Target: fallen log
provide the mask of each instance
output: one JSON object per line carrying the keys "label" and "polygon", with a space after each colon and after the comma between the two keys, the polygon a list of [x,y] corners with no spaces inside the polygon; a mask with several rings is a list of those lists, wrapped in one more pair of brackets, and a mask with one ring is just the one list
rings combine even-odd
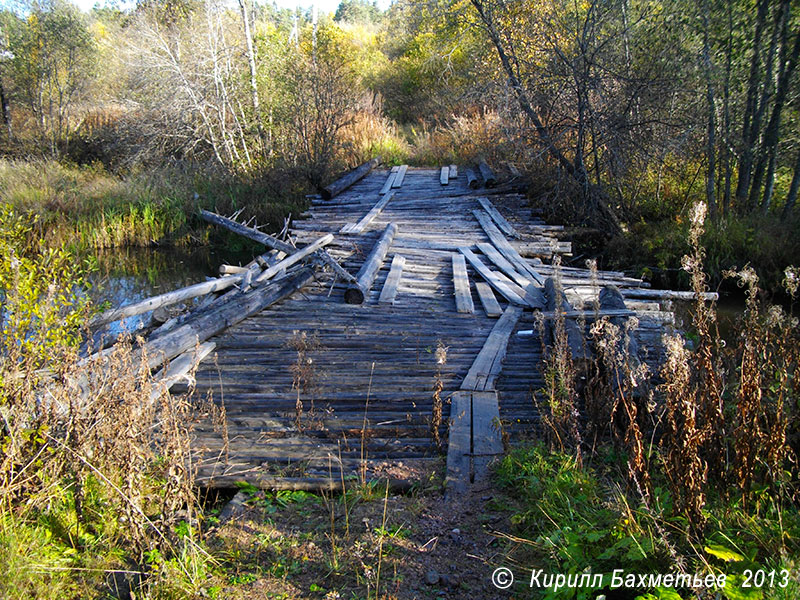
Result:
{"label": "fallen log", "polygon": [[382,162],[379,156],[364,163],[358,167],[352,170],[320,191],[324,200],[330,200],[363,178]]}
{"label": "fallen log", "polygon": [[471,189],[477,189],[479,186],[479,182],[475,170],[470,167],[465,168],[465,173],[467,180],[468,187]]}
{"label": "fallen log", "polygon": [[[287,254],[295,253],[298,249],[293,246],[274,237],[212,212],[201,209],[200,216],[208,222],[222,227],[271,248],[285,252]],[[316,252],[315,256],[331,267],[336,275],[348,282],[355,282],[356,278],[349,273],[333,258],[324,250],[324,249]]]}
{"label": "fallen log", "polygon": [[276,264],[263,271],[255,280],[255,284],[261,284],[274,276],[282,270],[284,270],[300,261],[312,253],[333,241],[334,237],[332,234],[327,234],[300,250],[290,255]]}
{"label": "fallen log", "polygon": [[347,287],[345,294],[345,301],[350,304],[362,304],[377,275],[394,238],[398,230],[396,223],[390,223],[374,246],[370,254],[365,261],[356,277],[356,282]]}
{"label": "fallen log", "polygon": [[238,294],[223,304],[201,315],[191,319],[182,325],[145,344],[136,354],[146,356],[147,364],[151,369],[193,348],[198,344],[285,298],[309,283],[314,278],[314,269],[310,267],[302,267],[292,274],[259,288],[254,288],[246,293]]}
{"label": "fallen log", "polygon": [[[627,288],[622,291],[622,295],[626,298],[676,300],[693,301],[697,297],[695,291],[657,290],[653,289]],[[719,294],[715,292],[703,292],[702,299],[708,301],[715,301],[719,299]]]}
{"label": "fallen log", "polygon": [[480,160],[478,164],[478,168],[487,188],[494,188],[497,182],[496,177],[493,171],[489,166],[485,160]]}

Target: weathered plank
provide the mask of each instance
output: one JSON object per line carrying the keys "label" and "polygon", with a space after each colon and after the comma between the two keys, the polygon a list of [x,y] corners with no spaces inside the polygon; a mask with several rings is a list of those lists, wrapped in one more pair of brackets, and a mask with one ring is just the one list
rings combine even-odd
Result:
{"label": "weathered plank", "polygon": [[381,161],[380,157],[376,157],[364,163],[346,174],[342,177],[321,190],[322,197],[326,200],[330,200],[354,184],[362,179],[373,169],[379,165]]}
{"label": "weathered plank", "polygon": [[527,302],[519,295],[512,291],[510,287],[499,279],[496,274],[492,271],[468,248],[460,246],[459,251],[464,255],[466,259],[481,276],[488,283],[499,293],[512,303],[520,305],[527,305]]}
{"label": "weathered plank", "polygon": [[457,312],[462,313],[470,314],[474,313],[474,305],[471,294],[465,259],[463,254],[452,253],[452,259],[453,279]]}
{"label": "weathered plank", "polygon": [[393,258],[388,276],[385,282],[379,298],[379,303],[386,303],[393,304],[397,295],[398,287],[406,260],[405,257],[396,254]]}
{"label": "weathered plank", "polygon": [[471,393],[467,391],[459,391],[452,394],[450,409],[450,421],[448,442],[446,485],[448,494],[459,494],[465,492],[470,482],[471,476],[471,463],[470,456],[472,452],[471,427]]}
{"label": "weathered plank", "polygon": [[458,177],[458,166],[454,164],[450,164],[452,165],[449,165],[449,177],[450,179],[454,179]]}
{"label": "weathered plank", "polygon": [[383,195],[383,197],[373,207],[358,223],[345,225],[340,231],[340,233],[353,234],[361,234],[367,226],[376,218],[388,203],[395,195],[395,191],[389,191]]}
{"label": "weathered plank", "polygon": [[480,243],[476,245],[480,251],[518,285],[525,288],[532,283],[530,276],[520,274],[517,270],[492,244],[484,243]]}
{"label": "weathered plank", "polygon": [[499,317],[502,313],[502,310],[493,293],[490,286],[484,282],[476,282],[475,285],[481,302],[485,312],[488,317],[493,318]]}
{"label": "weathered plank", "polygon": [[443,186],[448,185],[449,181],[449,167],[445,166],[441,167],[440,176],[440,184]]}
{"label": "weathered plank", "polygon": [[391,187],[394,188],[400,188],[402,185],[408,169],[408,165],[401,165],[399,168]]}
{"label": "weathered plank", "polygon": [[499,212],[489,200],[487,197],[479,197],[478,201],[503,233],[508,236],[515,238],[519,238],[520,236],[513,227]]}
{"label": "weathered plank", "polygon": [[485,343],[460,386],[462,390],[478,390],[483,391],[490,388],[493,382],[492,376],[499,374],[501,365],[510,336],[522,312],[522,308],[515,306],[509,306],[494,326]]}
{"label": "weathered plank", "polygon": [[494,245],[500,252],[507,259],[523,274],[530,274],[538,284],[544,285],[544,278],[524,260],[508,241],[494,224],[487,213],[476,210],[472,213],[478,221],[484,231]]}
{"label": "weathered plank", "polygon": [[345,299],[348,304],[363,304],[366,295],[371,287],[387,253],[394,237],[398,230],[398,226],[394,223],[388,224],[383,233],[375,245],[356,276],[356,282],[348,286],[345,292]]}
{"label": "weathered plank", "polygon": [[489,471],[489,464],[499,456],[503,454],[504,450],[502,440],[498,396],[496,391],[473,391],[472,396],[472,427],[473,481],[478,482],[487,478]]}
{"label": "weathered plank", "polygon": [[381,196],[387,193],[391,188],[395,180],[396,175],[400,167],[394,166],[391,170],[384,184],[379,193]]}

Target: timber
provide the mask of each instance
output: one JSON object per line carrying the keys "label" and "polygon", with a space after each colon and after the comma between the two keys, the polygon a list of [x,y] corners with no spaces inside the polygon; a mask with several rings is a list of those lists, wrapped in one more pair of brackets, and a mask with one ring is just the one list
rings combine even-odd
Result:
{"label": "timber", "polygon": [[322,198],[329,201],[362,179],[381,163],[381,157],[375,157],[349,172],[320,191]]}
{"label": "timber", "polygon": [[390,223],[385,229],[356,276],[356,282],[350,285],[345,292],[345,299],[348,304],[363,304],[366,295],[371,287],[398,230],[398,226],[394,223]]}
{"label": "timber", "polygon": [[[591,354],[588,349],[584,334],[578,326],[575,320],[570,318],[564,318],[563,323],[567,346],[573,361],[579,371],[587,366],[587,361],[591,360]],[[545,295],[547,299],[547,311],[556,312],[565,311],[572,311],[573,309],[562,289],[558,287],[554,279],[550,277],[545,282]],[[550,324],[551,345],[556,343],[557,327],[552,320]]]}
{"label": "timber", "polygon": [[485,187],[492,188],[496,186],[497,181],[494,172],[485,160],[480,160],[478,164],[478,168],[481,175],[484,181]]}
{"label": "timber", "polygon": [[479,187],[479,183],[477,175],[474,169],[470,167],[466,167],[465,172],[469,189],[476,189]]}
{"label": "timber", "polygon": [[300,250],[290,255],[276,264],[270,267],[257,276],[255,280],[255,284],[260,284],[271,278],[281,271],[284,270],[302,260],[306,257],[320,248],[325,246],[334,240],[333,234],[327,234]]}

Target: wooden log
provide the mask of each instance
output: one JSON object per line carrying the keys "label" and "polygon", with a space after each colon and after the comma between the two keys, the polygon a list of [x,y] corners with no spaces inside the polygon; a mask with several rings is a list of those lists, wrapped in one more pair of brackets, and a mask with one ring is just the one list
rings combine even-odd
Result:
{"label": "wooden log", "polygon": [[162,369],[153,376],[154,388],[151,392],[151,401],[156,400],[159,396],[167,391],[174,385],[186,377],[209,354],[214,350],[216,344],[212,342],[206,342],[184,353],[171,361],[166,369]]}
{"label": "wooden log", "polygon": [[478,295],[487,317],[496,318],[502,314],[502,310],[493,293],[490,286],[484,282],[476,282],[475,284]]}
{"label": "wooden log", "polygon": [[[201,209],[200,214],[201,218],[211,223],[225,228],[233,232],[271,248],[290,254],[294,253],[297,249],[293,246],[274,237],[212,212]],[[338,262],[334,259],[324,250],[319,250],[316,254],[323,262],[331,267],[337,276],[349,282],[354,282],[355,278],[340,266]]]}
{"label": "wooden log", "polygon": [[381,161],[381,157],[375,157],[349,172],[342,177],[321,190],[322,197],[326,200],[330,200],[363,178],[373,169],[379,165]]}
{"label": "wooden log", "polygon": [[465,172],[469,189],[477,189],[479,186],[479,182],[475,170],[470,167],[466,167]]}
{"label": "wooden log", "polygon": [[214,279],[152,297],[140,302],[107,311],[96,316],[89,323],[90,327],[95,328],[108,323],[147,312],[162,307],[227,289],[241,282],[244,275],[231,276]]}
{"label": "wooden log", "polygon": [[302,267],[292,274],[259,288],[255,288],[249,292],[236,296],[215,309],[188,321],[179,327],[147,343],[137,353],[144,353],[151,369],[193,348],[200,343],[290,295],[307,284],[313,279],[314,271],[313,267]]}
{"label": "wooden log", "polygon": [[300,250],[295,252],[266,270],[256,277],[255,284],[261,284],[274,276],[281,271],[284,270],[302,260],[309,255],[333,241],[334,237],[332,234],[327,234]]}
{"label": "wooden log", "polygon": [[243,267],[239,266],[222,264],[219,268],[219,274],[224,275],[241,274],[247,271],[247,267]]}
{"label": "wooden log", "polygon": [[494,188],[497,182],[495,175],[493,171],[486,162],[485,160],[480,160],[478,164],[478,168],[487,188]]}
{"label": "wooden log", "polygon": [[389,274],[387,278],[379,298],[379,303],[386,303],[393,304],[395,300],[399,283],[406,260],[404,256],[395,255],[392,261]]}
{"label": "wooden log", "polygon": [[445,166],[441,168],[440,173],[440,177],[439,179],[442,186],[448,185],[450,176],[449,175],[449,167]]}
{"label": "wooden log", "polygon": [[519,238],[520,236],[513,227],[499,212],[489,200],[487,197],[479,197],[477,200],[503,233],[508,236],[515,238]]}
{"label": "wooden log", "polygon": [[359,271],[356,277],[356,282],[348,286],[345,292],[345,299],[348,304],[363,304],[366,295],[371,287],[395,236],[398,230],[398,226],[394,223],[389,223]]}
{"label": "wooden log", "polygon": [[383,195],[380,201],[375,204],[372,208],[358,223],[345,225],[340,231],[340,233],[351,234],[360,234],[380,213],[386,205],[394,196],[396,192],[390,191]]}
{"label": "wooden log", "polygon": [[391,187],[394,188],[400,188],[402,185],[406,174],[408,169],[408,165],[401,165],[399,168]]}
{"label": "wooden log", "polygon": [[[579,371],[587,366],[586,361],[590,360],[591,356],[584,336],[574,319],[564,318],[564,325],[566,336],[566,342],[574,363]],[[549,277],[545,282],[544,290],[547,301],[546,310],[552,312],[565,312],[574,310],[563,291],[557,288],[553,278]],[[551,343],[555,343],[556,330],[555,325],[552,321],[549,328],[550,332]]]}
{"label": "wooden log", "polygon": [[453,279],[455,294],[455,300],[458,313],[470,314],[474,313],[474,305],[471,294],[465,259],[464,255],[453,253],[452,258]]}

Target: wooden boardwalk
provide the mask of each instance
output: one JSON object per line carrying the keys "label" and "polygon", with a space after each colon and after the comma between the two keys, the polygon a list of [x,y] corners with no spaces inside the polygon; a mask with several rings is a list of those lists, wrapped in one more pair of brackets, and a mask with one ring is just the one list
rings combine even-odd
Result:
{"label": "wooden boardwalk", "polygon": [[[446,461],[451,481],[460,486],[482,472],[485,462],[502,450],[497,429],[498,416],[513,437],[534,432],[537,420],[530,393],[541,386],[540,368],[542,349],[538,334],[524,338],[515,334],[521,329],[534,329],[532,304],[544,296],[535,276],[550,277],[549,255],[570,249],[552,236],[559,228],[547,226],[519,206],[525,202],[515,193],[489,195],[468,189],[465,173],[446,179],[444,169],[407,169],[397,173],[378,169],[331,201],[316,199],[304,219],[295,221],[291,232],[299,248],[331,232],[336,238],[325,250],[352,274],[357,273],[375,243],[390,222],[399,228],[363,305],[345,303],[346,283],[323,270],[302,290],[213,337],[216,349],[201,363],[196,374],[196,399],[211,396],[225,411],[225,428],[206,423],[195,431],[194,446],[203,456],[198,466],[201,484],[226,487],[243,479],[261,485],[313,483],[357,474],[406,479],[428,466],[444,467],[450,429],[450,451]],[[655,302],[629,300],[629,308],[637,308],[643,337],[652,336],[650,362],[657,361],[660,333],[670,316]],[[598,288],[590,286],[586,270],[564,268],[561,275],[573,306],[579,310]],[[444,446],[437,448],[431,428],[436,382],[441,382],[444,415],[439,432]],[[510,232],[507,243],[524,253],[541,255],[504,265],[496,255]],[[599,281],[635,291],[646,284],[617,273],[602,272]],[[493,292],[469,260],[471,254],[483,263],[496,287]],[[517,306],[496,290],[506,287],[529,304]]]}

